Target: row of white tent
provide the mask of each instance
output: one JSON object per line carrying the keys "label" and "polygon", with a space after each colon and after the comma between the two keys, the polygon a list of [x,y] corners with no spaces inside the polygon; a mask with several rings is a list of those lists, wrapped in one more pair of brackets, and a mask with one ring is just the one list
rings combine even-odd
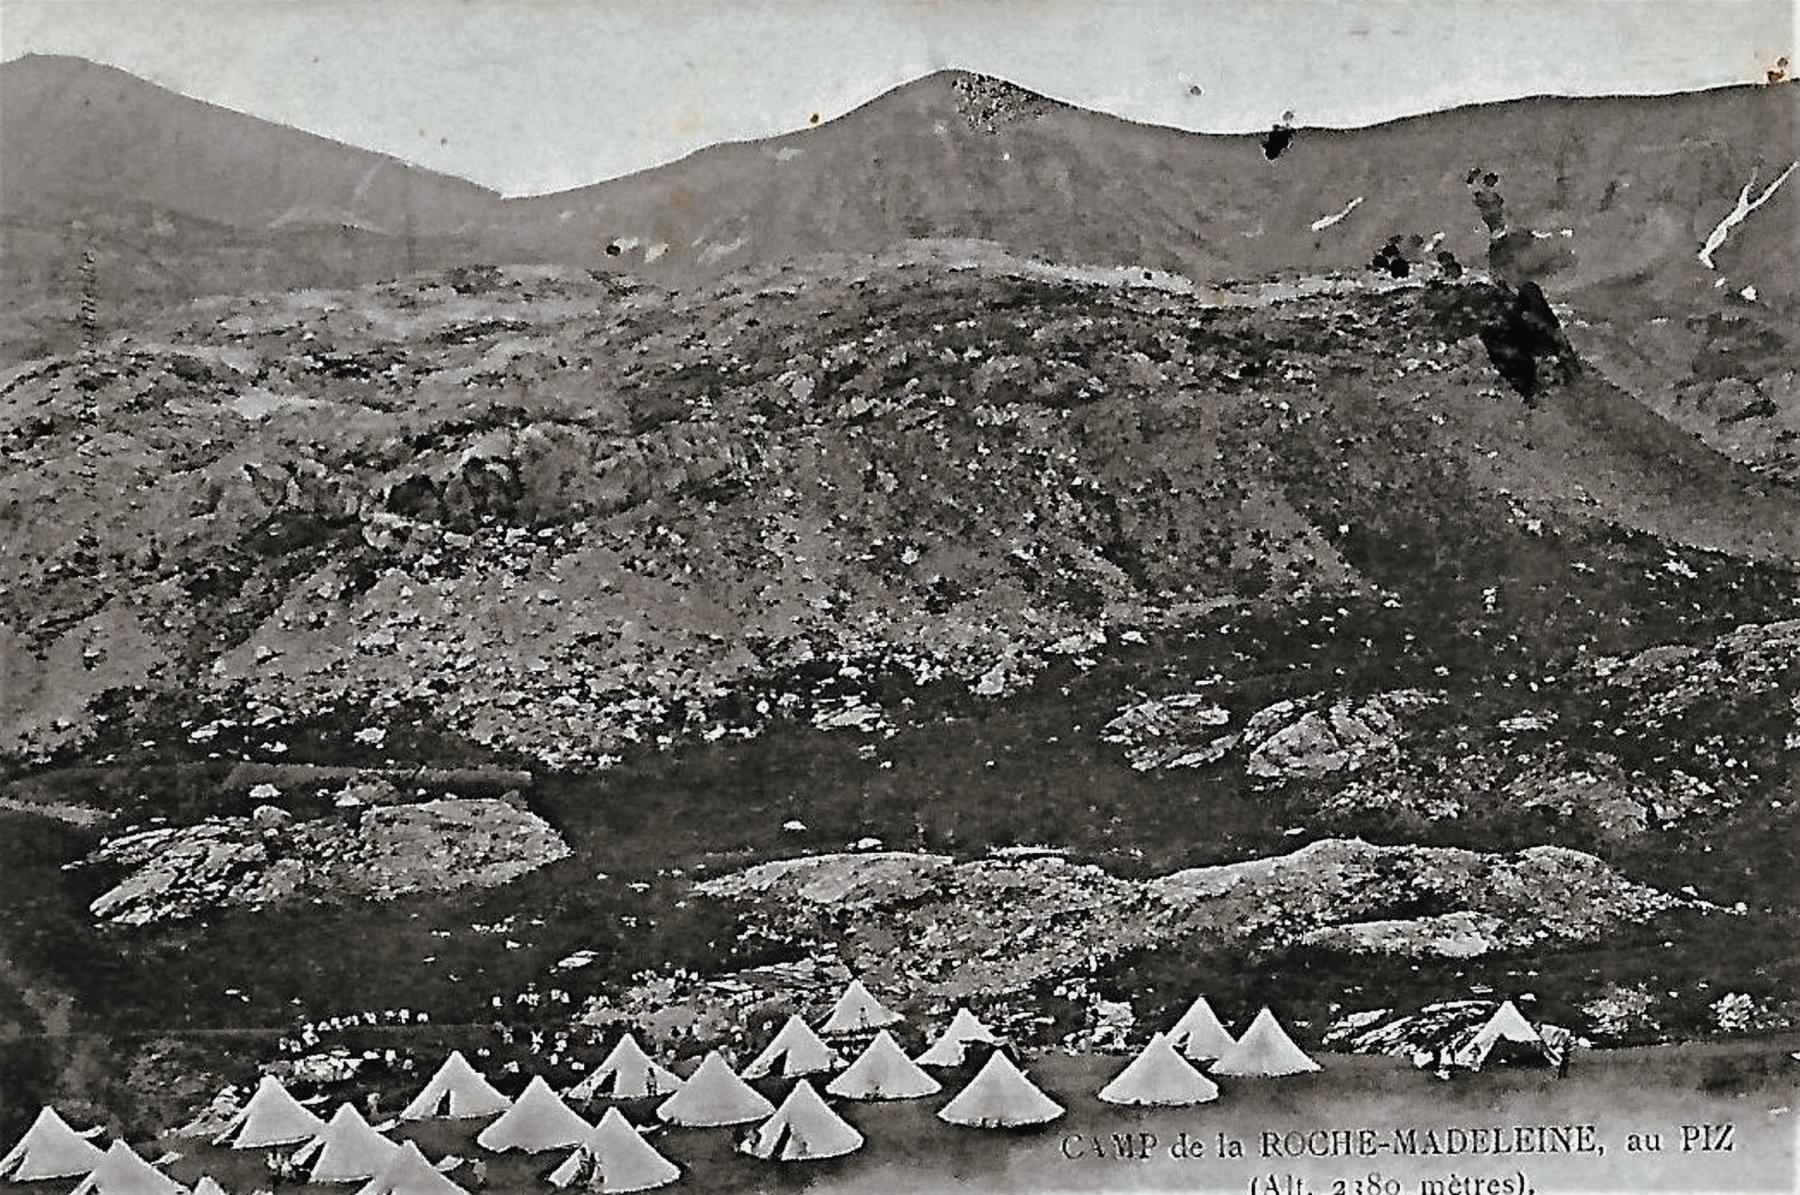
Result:
{"label": "row of white tent", "polygon": [[[937,1094],[943,1087],[924,1067],[962,1067],[974,1045],[995,1047],[972,1080],[936,1114],[947,1123],[990,1129],[1048,1123],[1064,1113],[1000,1048],[1002,1041],[966,1008],[959,1009],[943,1032],[915,1061],[886,1028],[902,1021],[855,980],[817,1032],[794,1015],[740,1074],[715,1050],[684,1080],[652,1059],[627,1032],[597,1068],[565,1094],[574,1100],[661,1098],[654,1115],[665,1124],[696,1128],[755,1125],[739,1148],[752,1156],[783,1160],[830,1158],[862,1147],[863,1135],[831,1108],[810,1080],[823,1074],[826,1094],[858,1101],[913,1099]],[[643,1190],[675,1181],[681,1173],[614,1107],[591,1125],[540,1077],[533,1077],[516,1101],[507,1099],[459,1052],[453,1052],[398,1117],[403,1121],[492,1118],[475,1140],[490,1152],[573,1150],[548,1176],[553,1184],[605,1191]],[[455,1195],[462,1190],[409,1144],[391,1141],[347,1102],[325,1123],[273,1077],[265,1077],[213,1143],[237,1149],[299,1146],[291,1159],[315,1183],[365,1182],[356,1195]],[[1214,1100],[1219,1090],[1193,1063],[1208,1061],[1219,1075],[1285,1075],[1320,1069],[1263,1008],[1240,1039],[1234,1039],[1201,997],[1169,1032],[1157,1035],[1098,1095],[1109,1103],[1175,1107]],[[180,1187],[120,1142],[104,1153],[47,1109],[0,1165],[0,1178],[21,1181],[86,1175],[75,1195],[179,1195]],[[851,1063],[819,1034],[861,1034],[872,1028],[875,1035]],[[796,1080],[779,1108],[746,1081],[769,1076]]]}

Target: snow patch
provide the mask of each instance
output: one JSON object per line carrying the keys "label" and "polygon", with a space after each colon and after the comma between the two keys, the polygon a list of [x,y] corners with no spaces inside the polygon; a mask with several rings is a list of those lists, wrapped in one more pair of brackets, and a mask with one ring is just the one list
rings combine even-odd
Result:
{"label": "snow patch", "polygon": [[721,259],[742,249],[748,242],[748,238],[740,235],[730,242],[709,244],[700,251],[698,258],[701,264],[707,264]]}
{"label": "snow patch", "polygon": [[1318,232],[1337,224],[1347,217],[1359,206],[1364,202],[1364,196],[1358,196],[1347,203],[1343,209],[1336,213],[1319,218],[1310,224],[1311,231]]}
{"label": "snow patch", "polygon": [[1730,234],[1730,230],[1742,222],[1771,198],[1775,192],[1800,166],[1800,160],[1795,160],[1752,202],[1749,197],[1751,189],[1755,184],[1756,176],[1753,170],[1750,180],[1745,183],[1733,209],[1714,228],[1707,238],[1698,255],[1698,260],[1709,269],[1716,269],[1713,259],[1714,253],[1723,245]]}

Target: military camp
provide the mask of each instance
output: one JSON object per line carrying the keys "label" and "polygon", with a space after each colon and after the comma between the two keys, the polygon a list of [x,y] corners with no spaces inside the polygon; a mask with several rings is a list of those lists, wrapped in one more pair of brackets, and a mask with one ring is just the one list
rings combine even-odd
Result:
{"label": "military camp", "polygon": [[[922,1150],[985,1151],[1027,1170],[1078,1161],[1105,1147],[1121,1113],[1153,1137],[1284,1132],[1296,1108],[1354,1102],[1374,1093],[1425,1100],[1513,1101],[1530,1085],[1580,1082],[1591,1064],[1569,1076],[1577,1035],[1529,1013],[1533,996],[1451,1000],[1377,1017],[1348,1017],[1322,1034],[1309,1024],[1286,1024],[1270,1003],[1187,995],[1169,1002],[1165,1026],[1119,1046],[1100,1000],[1067,1008],[1087,1043],[1080,1048],[1022,1051],[965,1005],[938,1005],[908,1017],[904,987],[878,989],[853,976],[796,1007],[747,1019],[726,1045],[684,1046],[657,1021],[599,1027],[582,1043],[542,1043],[579,1082],[560,1085],[495,1051],[500,1031],[434,1030],[433,1040],[464,1042],[397,1062],[389,1081],[360,1090],[355,1076],[311,1081],[292,1066],[220,1092],[203,1116],[151,1140],[117,1138],[45,1106],[0,1159],[0,1189],[83,1195],[258,1195],[290,1184],[362,1195],[525,1195],[533,1190],[605,1193],[672,1188],[723,1192],[760,1189],[758,1174],[829,1175],[847,1189]],[[530,1030],[509,1029],[514,1039],[531,1048]],[[847,1057],[815,1024],[849,1046]]]}
{"label": "military camp", "polygon": [[[526,1195],[641,1190],[733,1195],[1230,1192],[1240,1195],[1517,1195],[1795,1186],[1800,1031],[1800,0],[0,0],[0,1195]],[[1594,1148],[1546,1159],[1436,1146],[1501,1128],[1590,1126]]]}

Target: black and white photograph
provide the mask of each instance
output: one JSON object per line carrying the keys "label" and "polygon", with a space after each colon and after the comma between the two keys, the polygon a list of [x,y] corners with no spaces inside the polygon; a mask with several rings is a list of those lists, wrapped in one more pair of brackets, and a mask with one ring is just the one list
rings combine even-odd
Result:
{"label": "black and white photograph", "polygon": [[0,1195],[987,1195],[1517,1195],[1792,1192],[1800,1188],[1800,109],[1792,0],[0,0]]}

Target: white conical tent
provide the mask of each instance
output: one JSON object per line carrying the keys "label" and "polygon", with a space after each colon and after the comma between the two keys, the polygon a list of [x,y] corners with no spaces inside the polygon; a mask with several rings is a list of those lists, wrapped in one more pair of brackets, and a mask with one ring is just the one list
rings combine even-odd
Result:
{"label": "white conical tent", "polygon": [[518,1149],[530,1153],[579,1145],[591,1133],[593,1127],[569,1107],[541,1076],[534,1076],[511,1107],[479,1133],[475,1141],[483,1148],[496,1152]]}
{"label": "white conical tent", "polygon": [[482,1076],[459,1051],[453,1051],[418,1095],[399,1114],[399,1120],[412,1121],[440,1117],[458,1119],[495,1116],[509,1108],[509,1101]]}
{"label": "white conical tent", "polygon": [[274,1076],[264,1076],[244,1106],[212,1143],[239,1149],[263,1148],[305,1142],[320,1134],[325,1128],[325,1122],[298,1102]]}
{"label": "white conical tent", "polygon": [[802,1078],[771,1117],[757,1126],[739,1146],[740,1152],[767,1160],[790,1161],[814,1160],[841,1156],[861,1148],[865,1139],[861,1133],[830,1108],[808,1081]]}
{"label": "white conical tent", "polygon": [[819,1031],[827,1035],[869,1031],[900,1023],[904,1018],[881,1004],[858,979],[853,979],[832,1009]]}
{"label": "white conical tent", "polygon": [[1109,1083],[1098,1092],[1098,1098],[1108,1103],[1128,1105],[1173,1107],[1204,1103],[1218,1098],[1218,1087],[1177,1052],[1166,1036],[1156,1033],[1141,1052]]}
{"label": "white conical tent", "polygon": [[467,1195],[460,1186],[434,1168],[413,1141],[404,1141],[376,1177],[357,1190],[356,1195]]}
{"label": "white conical tent", "polygon": [[227,1195],[219,1183],[209,1176],[203,1176],[191,1187],[191,1195]]}
{"label": "white conical tent", "polygon": [[1204,996],[1198,996],[1167,1035],[1174,1048],[1191,1061],[1214,1061],[1235,1046],[1236,1042],[1216,1015]]}
{"label": "white conical tent", "polygon": [[827,1085],[827,1091],[835,1095],[858,1100],[891,1100],[917,1098],[934,1094],[941,1090],[941,1085],[907,1056],[887,1030],[881,1030],[870,1044],[846,1070]]}
{"label": "white conical tent", "polygon": [[1279,1076],[1318,1071],[1321,1066],[1303,1052],[1281,1026],[1268,1008],[1263,1007],[1238,1042],[1211,1067],[1213,1074],[1244,1076]]}
{"label": "white conical tent", "polygon": [[759,1120],[772,1114],[774,1107],[768,1100],[734,1073],[721,1054],[714,1050],[708,1054],[679,1090],[656,1108],[658,1117],[668,1123],[692,1127],[710,1127],[746,1123]]}
{"label": "white conical tent", "polygon": [[567,1092],[571,1098],[585,1100],[599,1098],[630,1099],[669,1095],[680,1088],[682,1080],[672,1072],[658,1064],[645,1052],[631,1033],[627,1032],[593,1071]]}
{"label": "white conical tent", "polygon": [[115,1141],[92,1170],[74,1189],[71,1195],[183,1195],[184,1190],[180,1184],[157,1169],[134,1152],[123,1141]]}
{"label": "white conical tent", "polygon": [[0,1181],[27,1182],[86,1175],[98,1165],[104,1156],[103,1151],[75,1131],[51,1107],[43,1107],[28,1130],[0,1162]]}
{"label": "white conical tent", "polygon": [[1061,1105],[1037,1088],[1003,1052],[995,1051],[963,1090],[936,1113],[939,1118],[949,1123],[973,1127],[1000,1128],[1046,1123],[1061,1116],[1064,1111]]}
{"label": "white conical tent", "polygon": [[968,1060],[968,1046],[973,1044],[1000,1045],[1000,1039],[965,1007],[959,1007],[941,1035],[916,1061],[924,1066],[947,1067],[961,1066]]}
{"label": "white conical tent", "polygon": [[1506,1000],[1496,1011],[1456,1052],[1455,1060],[1458,1064],[1478,1070],[1502,1041],[1530,1047],[1541,1056],[1545,1053],[1546,1044],[1540,1032],[1528,1021],[1511,1000]]}
{"label": "white conical tent", "polygon": [[657,1151],[616,1108],[608,1108],[595,1128],[565,1161],[549,1174],[548,1181],[558,1188],[574,1186],[605,1195],[651,1189],[675,1182],[680,1178],[680,1168]]}
{"label": "white conical tent", "polygon": [[1504,1001],[1480,1031],[1479,1036],[1493,1040],[1506,1040],[1521,1043],[1534,1043],[1542,1040],[1538,1031],[1510,999]]}
{"label": "white conical tent", "polygon": [[791,1015],[763,1051],[743,1069],[742,1074],[747,1080],[773,1075],[785,1078],[795,1078],[842,1069],[844,1062],[840,1055],[828,1045],[797,1015]]}
{"label": "white conical tent", "polygon": [[377,1176],[399,1147],[374,1129],[352,1104],[346,1102],[341,1105],[322,1131],[294,1154],[291,1160],[294,1164],[307,1167],[309,1181],[315,1183],[336,1183],[367,1180]]}

